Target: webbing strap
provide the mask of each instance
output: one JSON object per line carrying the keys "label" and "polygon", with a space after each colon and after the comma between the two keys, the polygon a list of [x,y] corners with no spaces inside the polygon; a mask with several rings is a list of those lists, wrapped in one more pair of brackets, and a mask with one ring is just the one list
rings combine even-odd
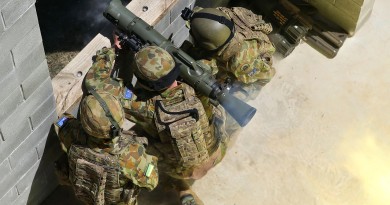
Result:
{"label": "webbing strap", "polygon": [[168,114],[174,115],[187,114],[187,113],[191,115],[197,122],[199,119],[199,113],[197,109],[195,109],[195,108],[182,111],[178,112],[172,112],[165,109],[162,105],[161,100],[156,100],[157,107],[158,107],[164,112]]}
{"label": "webbing strap", "polygon": [[89,90],[89,91],[98,101],[105,112],[106,116],[114,127],[114,129],[111,129],[111,131],[110,135],[113,137],[117,136],[119,134],[120,128],[119,124],[117,122],[113,117],[112,113],[111,113],[107,104],[106,103],[97,92],[93,89]]}

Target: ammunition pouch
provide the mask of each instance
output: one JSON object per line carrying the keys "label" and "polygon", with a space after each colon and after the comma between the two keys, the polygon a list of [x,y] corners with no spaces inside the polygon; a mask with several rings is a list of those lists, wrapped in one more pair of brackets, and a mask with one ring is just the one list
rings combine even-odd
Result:
{"label": "ammunition pouch", "polygon": [[138,193],[138,188],[132,184],[130,180],[124,177],[121,173],[121,171],[117,157],[104,152],[102,153],[98,153],[89,148],[77,145],[72,145],[69,150],[68,154],[69,168],[69,178],[78,199],[79,199],[87,204],[97,204],[101,205],[108,204],[116,204],[120,203],[131,204],[131,205],[136,204],[136,197]]}
{"label": "ammunition pouch", "polygon": [[[166,156],[171,164],[176,168],[176,172],[180,173],[188,169],[200,164],[209,158],[205,136],[205,128],[201,127],[201,122],[208,121],[203,106],[199,99],[195,97],[194,90],[186,84],[182,84],[182,89],[176,90],[175,97],[170,99],[160,96],[156,96],[156,112],[155,123],[160,134],[161,144],[156,145]],[[208,124],[206,129],[209,129]]]}

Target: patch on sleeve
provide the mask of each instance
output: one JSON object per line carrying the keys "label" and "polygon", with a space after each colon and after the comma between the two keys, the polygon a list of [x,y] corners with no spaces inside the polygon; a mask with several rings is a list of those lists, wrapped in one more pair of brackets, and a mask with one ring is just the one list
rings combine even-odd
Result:
{"label": "patch on sleeve", "polygon": [[126,87],[124,91],[124,98],[128,100],[130,100],[131,99],[133,94],[131,90],[130,90]]}
{"label": "patch on sleeve", "polygon": [[61,128],[64,126],[69,119],[69,118],[65,116],[61,118],[57,121],[56,125]]}
{"label": "patch on sleeve", "polygon": [[154,168],[154,165],[152,164],[148,164],[147,168],[145,172],[145,176],[147,177],[151,177],[150,176]]}

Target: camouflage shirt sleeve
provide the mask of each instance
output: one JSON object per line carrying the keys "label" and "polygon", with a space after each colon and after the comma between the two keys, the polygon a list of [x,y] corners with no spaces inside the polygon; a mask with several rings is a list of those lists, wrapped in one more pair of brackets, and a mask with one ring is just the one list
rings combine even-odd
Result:
{"label": "camouflage shirt sleeve", "polygon": [[158,180],[157,157],[150,155],[145,152],[145,147],[138,143],[130,143],[122,152],[119,156],[119,160],[121,169],[123,174],[128,178],[132,180],[132,182],[138,186],[147,188],[148,190],[152,190],[158,185]]}
{"label": "camouflage shirt sleeve", "polygon": [[119,97],[126,114],[126,118],[135,123],[142,123],[147,119],[152,118],[153,114],[153,107],[151,103],[146,101],[139,100],[137,96],[135,95],[131,86],[125,86],[123,81],[120,79],[115,79],[111,78],[111,74],[115,60],[116,55],[114,48],[103,48],[97,51],[92,65],[87,74],[86,75],[84,83],[87,90],[93,89],[98,90],[103,90],[109,92],[115,96]]}
{"label": "camouflage shirt sleeve", "polygon": [[[66,113],[64,113],[54,125],[57,136],[60,142],[61,147],[63,151],[67,153],[71,145],[71,144],[75,143],[80,144],[85,143],[86,139],[86,136],[82,128],[80,121],[76,119],[71,115]],[[66,121],[62,120],[66,118]]]}
{"label": "camouflage shirt sleeve", "polygon": [[84,83],[86,90],[91,90],[91,89],[109,92],[113,95],[121,98],[123,86],[123,83],[121,79],[117,79],[111,78],[111,74],[115,59],[116,56],[114,48],[107,48],[105,47],[95,53],[97,54],[93,58],[93,63],[85,77]]}

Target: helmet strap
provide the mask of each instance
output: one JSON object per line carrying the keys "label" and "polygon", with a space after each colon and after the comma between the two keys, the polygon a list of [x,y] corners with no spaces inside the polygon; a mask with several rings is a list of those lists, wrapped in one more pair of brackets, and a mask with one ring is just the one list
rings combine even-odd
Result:
{"label": "helmet strap", "polygon": [[110,131],[110,135],[111,137],[115,137],[119,135],[120,131],[120,127],[118,123],[114,118],[107,104],[106,103],[96,91],[97,90],[92,89],[88,91],[96,98],[97,102],[98,101],[105,112],[106,116],[109,120],[111,123]]}

